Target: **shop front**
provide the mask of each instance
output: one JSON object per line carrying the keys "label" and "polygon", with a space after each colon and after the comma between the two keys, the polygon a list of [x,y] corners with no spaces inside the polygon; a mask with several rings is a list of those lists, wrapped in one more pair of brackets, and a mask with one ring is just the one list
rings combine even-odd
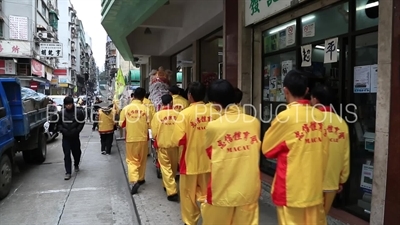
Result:
{"label": "shop front", "polygon": [[[259,6],[251,5],[246,13],[246,25],[253,26],[254,38],[253,58],[254,64],[254,85],[261,84],[257,89],[256,85],[252,95],[262,97],[253,99],[254,104],[261,104],[259,117],[262,121],[262,136],[276,115],[286,108],[282,82],[288,71],[295,69],[305,71],[309,79],[309,88],[312,89],[317,83],[329,84],[336,93],[335,109],[348,123],[351,136],[351,173],[343,192],[336,198],[334,206],[345,210],[358,217],[368,221],[370,216],[372,192],[372,182],[374,151],[377,85],[378,25],[378,13],[379,1],[373,0],[365,0],[343,1],[337,0],[325,1],[325,5],[318,1],[307,0],[291,5],[289,1],[259,1]],[[270,175],[274,175],[277,162],[262,157],[260,164],[262,171]]]}
{"label": "shop front", "polygon": [[54,69],[54,75],[58,76],[58,85],[55,91],[53,91],[57,93],[60,95],[72,95],[73,93],[74,86],[71,82],[68,75],[68,70],[59,68],[60,69]]}

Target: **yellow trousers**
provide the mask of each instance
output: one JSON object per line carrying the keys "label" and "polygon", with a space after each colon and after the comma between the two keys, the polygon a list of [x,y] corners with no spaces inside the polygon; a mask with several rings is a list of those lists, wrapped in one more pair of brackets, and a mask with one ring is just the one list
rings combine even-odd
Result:
{"label": "yellow trousers", "polygon": [[328,214],[330,210],[337,193],[336,191],[331,191],[329,192],[324,192],[324,210],[326,215],[328,215]]}
{"label": "yellow trousers", "polygon": [[175,179],[176,174],[178,165],[178,148],[170,148],[168,149],[160,148],[156,151],[158,151],[158,160],[159,162],[162,175],[163,186],[166,188],[167,195],[170,196],[178,193],[177,189],[177,185]]}
{"label": "yellow trousers", "polygon": [[201,206],[203,225],[216,225],[220,224],[223,225],[227,224],[234,225],[259,225],[259,203],[258,202],[244,206],[232,207],[226,207],[214,206],[207,203],[202,203]]}
{"label": "yellow trousers", "polygon": [[146,168],[147,158],[148,146],[147,141],[143,141],[141,142],[126,142],[126,159],[128,170],[128,178],[130,183],[135,183],[139,181],[144,180]]}
{"label": "yellow trousers", "polygon": [[305,208],[301,208],[287,207],[277,206],[278,224],[281,225],[325,225],[327,224],[323,204],[318,205]]}
{"label": "yellow trousers", "polygon": [[[180,146],[178,151],[179,151],[177,158],[178,157],[177,161],[178,159],[177,163],[178,161],[178,165],[179,165],[182,154],[183,148],[183,146]],[[179,172],[178,170],[177,172]]]}
{"label": "yellow trousers", "polygon": [[210,173],[204,173],[206,174],[186,175],[180,175],[179,188],[180,186],[180,201],[182,220],[184,224],[191,225],[196,225],[200,217],[200,210],[197,204],[197,201],[201,203],[205,201],[207,193],[207,187],[210,177]]}

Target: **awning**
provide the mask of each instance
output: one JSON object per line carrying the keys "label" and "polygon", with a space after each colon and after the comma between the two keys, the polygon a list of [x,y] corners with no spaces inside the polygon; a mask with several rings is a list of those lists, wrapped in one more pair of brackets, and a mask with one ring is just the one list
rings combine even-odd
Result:
{"label": "awning", "polygon": [[137,70],[130,70],[130,74],[131,82],[140,82],[140,76],[141,78],[140,74],[140,70],[139,69]]}
{"label": "awning", "polygon": [[53,75],[62,76],[66,76],[67,74],[67,69],[54,69],[53,73],[55,74]]}
{"label": "awning", "polygon": [[48,80],[42,77],[30,76],[17,76],[18,79],[22,81],[35,81],[40,83],[44,83],[48,82]]}

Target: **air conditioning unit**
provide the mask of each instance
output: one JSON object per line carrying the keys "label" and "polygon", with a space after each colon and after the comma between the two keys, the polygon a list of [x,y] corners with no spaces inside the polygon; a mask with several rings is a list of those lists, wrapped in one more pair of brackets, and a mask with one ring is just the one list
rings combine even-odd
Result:
{"label": "air conditioning unit", "polygon": [[38,32],[37,35],[40,39],[47,39],[48,36],[47,33],[42,32]]}

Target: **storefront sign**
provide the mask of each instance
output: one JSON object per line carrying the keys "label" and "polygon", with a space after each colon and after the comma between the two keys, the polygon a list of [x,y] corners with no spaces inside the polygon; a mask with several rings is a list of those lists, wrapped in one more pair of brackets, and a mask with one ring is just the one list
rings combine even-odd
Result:
{"label": "storefront sign", "polygon": [[34,75],[36,75],[40,77],[44,77],[45,73],[45,66],[41,63],[40,62],[33,59],[31,61],[31,73]]}
{"label": "storefront sign", "polygon": [[31,44],[30,42],[20,41],[6,41],[2,40],[4,41],[0,41],[0,57],[27,57],[31,56]]}
{"label": "storefront sign", "polygon": [[[267,18],[284,10],[289,8],[297,3],[298,3],[298,1],[288,0],[245,0],[245,25],[247,26],[261,21]],[[303,1],[299,1],[299,2],[303,2],[307,0],[301,0]]]}
{"label": "storefront sign", "polygon": [[310,43],[309,45],[301,46],[301,52],[302,60],[301,67],[309,67],[313,64],[311,62],[312,54],[312,46]]}
{"label": "storefront sign", "polygon": [[307,24],[303,26],[303,37],[314,37],[315,35],[315,23],[309,23],[311,24]]}
{"label": "storefront sign", "polygon": [[325,40],[324,57],[324,63],[334,63],[338,61],[338,38],[333,38],[331,39]]}
{"label": "storefront sign", "polygon": [[54,58],[58,58],[63,57],[63,51],[62,53],[63,48],[62,43],[40,43],[40,49],[39,47],[40,56],[43,57]]}
{"label": "storefront sign", "polygon": [[16,65],[14,61],[12,60],[0,60],[0,74],[15,75],[16,73]]}

